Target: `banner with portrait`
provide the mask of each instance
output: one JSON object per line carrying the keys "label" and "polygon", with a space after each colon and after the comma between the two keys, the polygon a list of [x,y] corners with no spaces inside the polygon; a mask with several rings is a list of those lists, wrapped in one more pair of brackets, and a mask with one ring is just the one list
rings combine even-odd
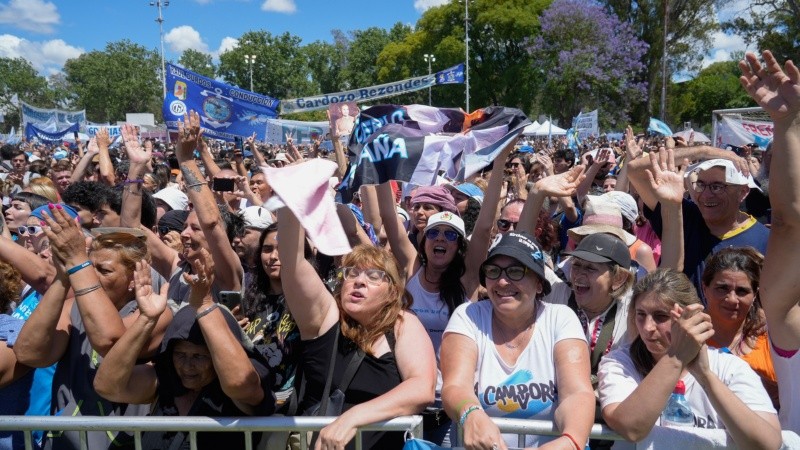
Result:
{"label": "banner with portrait", "polygon": [[330,137],[348,138],[352,132],[355,123],[355,119],[358,115],[360,111],[355,102],[347,102],[339,104],[333,104],[328,107],[328,116],[330,128],[332,132]]}
{"label": "banner with portrait", "polygon": [[166,79],[167,91],[162,108],[164,117],[168,130],[177,132],[177,124],[189,110],[195,110],[200,116],[204,136],[232,142],[235,136],[245,137],[256,133],[257,139],[261,140],[265,139],[265,127],[267,120],[276,117],[280,101],[270,97],[241,89],[198,74],[175,65],[166,64]]}

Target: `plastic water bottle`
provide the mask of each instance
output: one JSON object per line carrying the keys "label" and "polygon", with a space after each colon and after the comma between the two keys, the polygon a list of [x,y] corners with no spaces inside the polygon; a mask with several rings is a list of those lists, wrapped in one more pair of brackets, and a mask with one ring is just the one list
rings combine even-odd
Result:
{"label": "plastic water bottle", "polygon": [[694,415],[688,402],[685,397],[685,385],[682,380],[678,380],[674,389],[661,416],[661,425],[669,427],[694,427]]}

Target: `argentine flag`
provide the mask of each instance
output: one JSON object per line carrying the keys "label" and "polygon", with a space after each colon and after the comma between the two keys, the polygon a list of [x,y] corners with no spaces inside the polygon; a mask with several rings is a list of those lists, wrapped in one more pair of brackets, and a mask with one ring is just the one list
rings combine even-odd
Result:
{"label": "argentine flag", "polygon": [[651,117],[649,122],[648,131],[649,131],[665,136],[672,136],[673,133],[667,124],[655,118]]}

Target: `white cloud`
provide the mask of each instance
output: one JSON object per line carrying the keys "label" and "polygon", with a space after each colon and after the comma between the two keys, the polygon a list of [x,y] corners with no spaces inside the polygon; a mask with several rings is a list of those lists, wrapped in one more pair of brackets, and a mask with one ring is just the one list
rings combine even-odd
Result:
{"label": "white cloud", "polygon": [[11,35],[4,34],[0,36],[0,57],[15,58],[21,57],[29,61],[34,68],[41,72],[49,74],[60,71],[63,67],[64,63],[69,59],[76,58],[86,51],[82,48],[72,46],[60,39],[38,42],[34,42]]}
{"label": "white cloud", "polygon": [[0,24],[5,24],[29,31],[43,33],[52,33],[54,30],[54,25],[60,24],[60,16],[54,3],[46,2],[43,0],[11,0],[7,5],[0,5]]}
{"label": "white cloud", "polygon": [[187,25],[183,25],[174,28],[165,34],[164,39],[171,51],[181,54],[188,49],[192,49],[209,54],[209,49],[207,44],[202,39],[199,32],[192,27]]}
{"label": "white cloud", "polygon": [[718,30],[713,36],[712,50],[703,58],[702,67],[704,68],[716,62],[729,61],[732,59],[731,54],[738,51],[745,51],[749,50],[741,37],[737,35],[727,34]]}
{"label": "white cloud", "polygon": [[296,12],[297,8],[294,0],[267,0],[262,4],[261,9],[263,11],[274,12],[291,14]]}
{"label": "white cloud", "polygon": [[239,42],[237,38],[230,37],[223,38],[217,51],[215,56],[219,56],[221,54],[233,49],[237,47]]}
{"label": "white cloud", "polygon": [[443,5],[449,2],[449,0],[414,0],[414,7],[417,11],[421,13],[433,7]]}

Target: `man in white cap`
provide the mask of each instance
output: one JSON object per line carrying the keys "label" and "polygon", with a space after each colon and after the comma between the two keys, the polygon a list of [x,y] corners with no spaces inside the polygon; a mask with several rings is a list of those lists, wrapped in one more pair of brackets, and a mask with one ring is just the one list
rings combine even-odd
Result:
{"label": "man in white cap", "polygon": [[267,209],[259,206],[250,206],[243,209],[240,213],[244,220],[244,230],[241,235],[234,238],[232,245],[240,259],[247,278],[249,273],[257,266],[257,256],[259,252],[258,243],[261,233],[274,222],[272,215]]}
{"label": "man in white cap", "polygon": [[165,213],[172,210],[187,210],[189,205],[188,196],[181,190],[175,187],[166,187],[153,194],[153,197],[156,203],[157,213],[157,220],[160,220]]}
{"label": "man in white cap", "polygon": [[[684,200],[682,204],[684,239],[684,272],[699,287],[706,257],[722,248],[750,246],[764,254],[770,230],[739,208],[752,188],[757,188],[751,177],[744,174],[737,169],[743,166],[735,154],[710,147],[692,148],[675,150],[675,160],[679,161],[684,157],[703,157],[692,153],[706,151],[711,156],[725,156],[725,158],[710,159],[690,167],[686,174],[696,173],[696,180],[690,184],[692,201]],[[660,206],[643,169],[649,166],[649,158],[640,158],[630,163],[629,178],[645,204],[644,214],[660,237],[662,229]]]}

